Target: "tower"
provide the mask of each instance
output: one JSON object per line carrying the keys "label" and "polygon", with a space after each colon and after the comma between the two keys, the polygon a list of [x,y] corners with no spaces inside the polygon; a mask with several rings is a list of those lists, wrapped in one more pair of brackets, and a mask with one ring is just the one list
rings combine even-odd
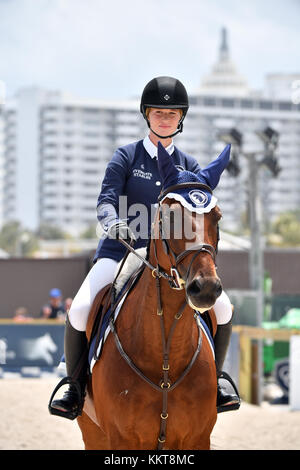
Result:
{"label": "tower", "polygon": [[198,91],[200,95],[223,96],[231,96],[238,97],[247,96],[249,92],[248,86],[245,78],[239,74],[233,62],[230,57],[227,29],[224,26],[221,30],[221,40],[219,50],[219,54],[217,62],[213,65],[211,73],[204,78]]}

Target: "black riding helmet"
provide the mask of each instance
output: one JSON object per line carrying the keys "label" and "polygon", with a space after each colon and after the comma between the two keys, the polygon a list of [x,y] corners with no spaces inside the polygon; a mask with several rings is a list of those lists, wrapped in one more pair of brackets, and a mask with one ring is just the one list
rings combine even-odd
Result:
{"label": "black riding helmet", "polygon": [[[154,134],[161,138],[168,138],[176,135],[183,130],[183,121],[187,113],[189,107],[188,96],[184,85],[177,79],[170,77],[162,76],[153,79],[146,85],[143,91],[141,99],[140,110],[148,125],[148,126]],[[160,136],[151,129],[149,121],[146,115],[146,109],[151,107],[152,108],[181,109],[183,113],[178,125],[177,131],[171,135],[167,136]]]}

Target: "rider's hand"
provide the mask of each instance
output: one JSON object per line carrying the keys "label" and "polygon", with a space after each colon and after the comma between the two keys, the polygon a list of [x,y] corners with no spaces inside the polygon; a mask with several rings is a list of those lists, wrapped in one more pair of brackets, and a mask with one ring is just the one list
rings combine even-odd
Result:
{"label": "rider's hand", "polygon": [[107,234],[109,238],[120,240],[118,239],[124,240],[128,243],[131,244],[131,243],[136,241],[135,235],[126,223],[126,222],[121,221],[114,224],[108,229],[108,230]]}

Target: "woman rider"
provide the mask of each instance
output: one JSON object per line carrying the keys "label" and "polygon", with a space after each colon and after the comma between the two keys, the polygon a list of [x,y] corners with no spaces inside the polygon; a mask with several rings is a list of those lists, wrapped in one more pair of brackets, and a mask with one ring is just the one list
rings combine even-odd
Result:
{"label": "woman rider", "polygon": [[[149,128],[149,133],[144,139],[117,149],[107,167],[97,205],[97,216],[106,236],[100,240],[94,259],[94,264],[74,299],[66,320],[65,339],[65,355],[67,374],[72,377],[82,356],[86,350],[87,342],[85,333],[88,316],[92,303],[97,293],[105,286],[113,281],[118,263],[125,255],[126,249],[118,240],[135,241],[135,248],[146,246],[148,238],[148,229],[145,237],[133,232],[129,226],[135,216],[126,213],[127,223],[121,217],[120,196],[126,196],[127,207],[140,203],[147,207],[149,216],[148,227],[151,227],[151,208],[156,202],[161,189],[161,184],[157,161],[157,145],[160,140],[179,169],[188,170],[196,173],[201,170],[195,159],[179,150],[173,143],[173,137],[183,130],[183,122],[189,107],[187,92],[183,84],[177,79],[170,77],[158,77],[153,79],[146,85],[141,98],[140,110]],[[215,338],[215,352],[217,371],[220,376],[231,335],[232,308],[228,297],[224,291],[214,305],[218,326]],[[77,377],[81,392],[81,398],[72,383],[62,399],[53,401],[49,408],[51,413],[73,419],[80,413],[84,398],[86,379],[86,363]],[[239,398],[235,392],[229,394],[218,385],[217,402],[218,411],[225,411],[239,408]]]}

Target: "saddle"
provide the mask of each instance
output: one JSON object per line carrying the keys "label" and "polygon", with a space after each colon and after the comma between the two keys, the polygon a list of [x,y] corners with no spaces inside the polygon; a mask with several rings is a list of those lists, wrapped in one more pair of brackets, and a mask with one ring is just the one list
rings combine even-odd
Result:
{"label": "saddle", "polygon": [[215,335],[217,330],[217,321],[215,313],[213,308],[210,309],[201,314],[201,316],[207,326],[209,331],[212,338],[214,338]]}
{"label": "saddle", "polygon": [[111,302],[110,301],[110,296],[112,287],[112,283],[109,283],[103,288],[99,291],[94,300],[91,308],[89,314],[86,331],[86,335],[89,343],[91,342],[92,336],[100,322],[105,313],[109,307]]}

